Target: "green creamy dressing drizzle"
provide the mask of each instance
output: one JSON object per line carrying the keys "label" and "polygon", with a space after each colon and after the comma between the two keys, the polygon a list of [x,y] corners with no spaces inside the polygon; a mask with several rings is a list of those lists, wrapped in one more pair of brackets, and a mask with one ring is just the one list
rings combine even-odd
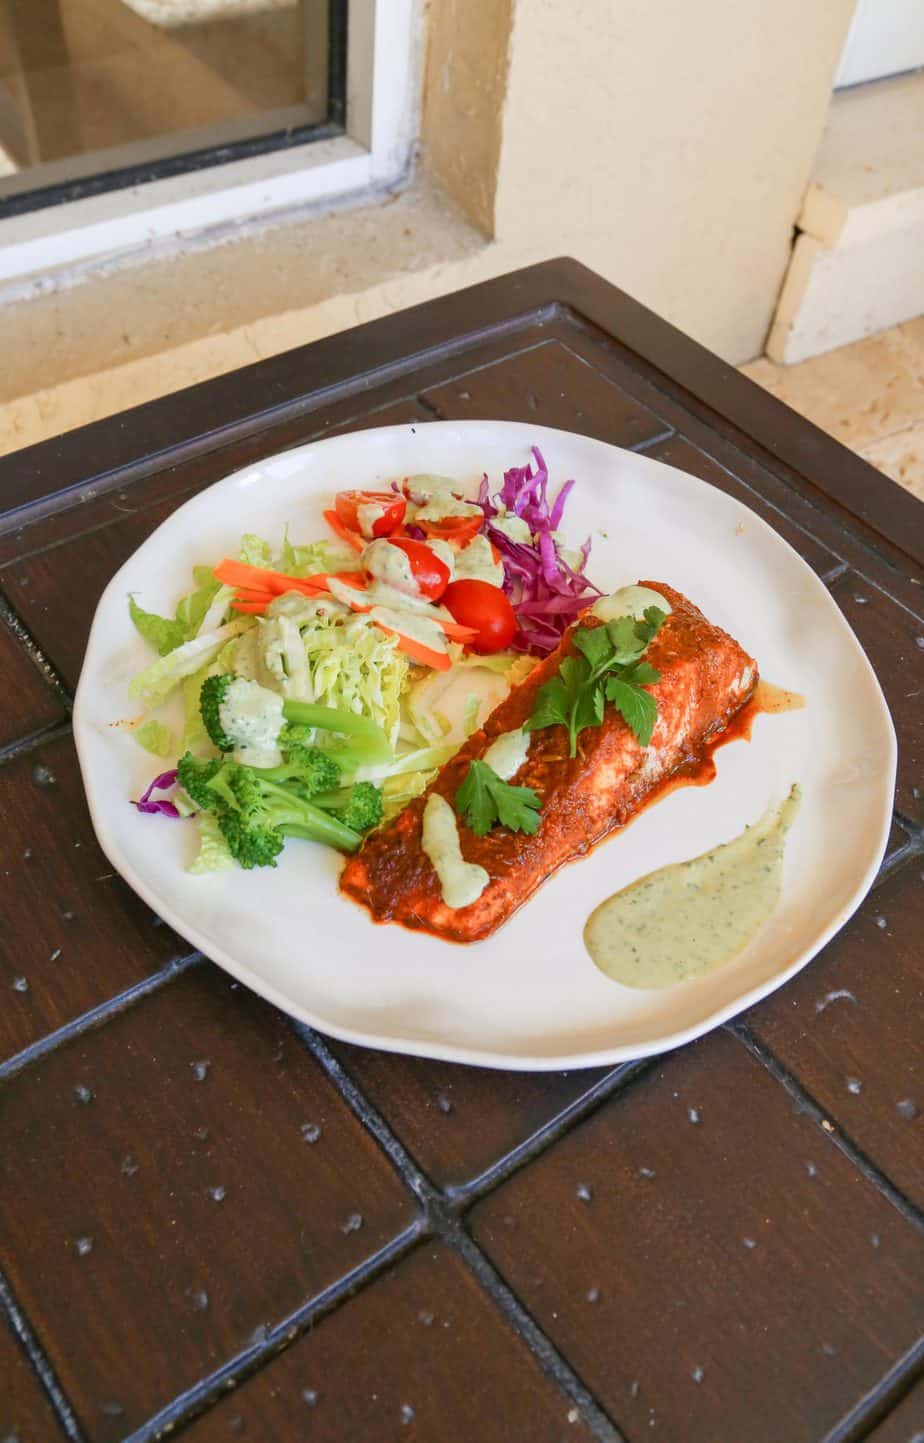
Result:
{"label": "green creamy dressing drizzle", "polygon": [[609,978],[631,988],[658,989],[703,976],[727,964],[744,949],[772,913],[780,898],[785,839],[800,806],[801,790],[795,783],[784,802],[768,808],[760,819],[732,841],[695,858],[662,868],[641,878],[604,901],[591,914],[584,928],[584,944],[597,967]]}
{"label": "green creamy dressing drizzle", "polygon": [[428,798],[422,817],[422,848],[436,871],[440,882],[443,901],[450,909],[460,909],[476,901],[488,884],[489,876],[485,869],[464,859],[461,853],[456,816],[450,804],[440,795],[433,793]]}

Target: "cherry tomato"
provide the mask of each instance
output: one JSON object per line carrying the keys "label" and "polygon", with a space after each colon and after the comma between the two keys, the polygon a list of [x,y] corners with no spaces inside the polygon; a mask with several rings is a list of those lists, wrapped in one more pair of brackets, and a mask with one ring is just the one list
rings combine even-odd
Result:
{"label": "cherry tomato", "polygon": [[368,539],[385,537],[394,532],[402,523],[406,509],[406,501],[403,496],[390,492],[379,492],[359,490],[351,490],[338,493],[335,498],[336,514],[344,526]]}
{"label": "cherry tomato", "polygon": [[479,510],[479,514],[465,515],[448,515],[438,520],[416,519],[414,524],[420,526],[430,538],[443,540],[462,546],[472,539],[481,529],[484,519]]}
{"label": "cherry tomato", "polygon": [[447,587],[441,599],[456,622],[477,630],[478,634],[470,644],[472,650],[481,654],[497,652],[507,648],[512,641],[517,628],[515,613],[509,599],[498,587],[480,579],[462,579],[453,582]]}
{"label": "cherry tomato", "polygon": [[[409,595],[432,601],[442,597],[450,578],[450,569],[442,558],[427,543],[415,539],[393,537],[375,540],[363,551],[362,562],[369,575]],[[407,566],[401,558],[393,555],[395,550],[402,552],[409,566],[411,578],[407,577]]]}

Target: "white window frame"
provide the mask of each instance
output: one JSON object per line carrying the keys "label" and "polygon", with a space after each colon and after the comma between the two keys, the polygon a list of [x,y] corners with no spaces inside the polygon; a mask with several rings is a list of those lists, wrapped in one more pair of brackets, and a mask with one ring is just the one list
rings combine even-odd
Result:
{"label": "white window frame", "polygon": [[178,237],[198,234],[393,185],[408,173],[416,130],[417,82],[417,0],[349,0],[346,122],[344,135],[55,205],[0,220],[0,280],[5,298],[34,293],[36,278],[86,267]]}

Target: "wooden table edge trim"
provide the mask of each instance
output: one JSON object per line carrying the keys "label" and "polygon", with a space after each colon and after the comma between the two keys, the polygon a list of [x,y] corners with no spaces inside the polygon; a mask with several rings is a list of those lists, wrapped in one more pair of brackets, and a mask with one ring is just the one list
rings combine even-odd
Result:
{"label": "wooden table edge trim", "polygon": [[791,409],[704,347],[574,259],[558,257],[400,311],[400,329],[392,314],[266,359],[0,457],[0,493],[8,499],[0,515],[9,523],[19,513],[86,485],[124,484],[142,474],[220,448],[242,433],[253,434],[303,410],[310,413],[331,401],[415,370],[430,354],[468,350],[475,341],[513,332],[562,308],[582,317],[661,373],[674,391],[686,392],[874,533],[919,564],[924,564],[924,525],[916,498],[803,417],[795,428]]}

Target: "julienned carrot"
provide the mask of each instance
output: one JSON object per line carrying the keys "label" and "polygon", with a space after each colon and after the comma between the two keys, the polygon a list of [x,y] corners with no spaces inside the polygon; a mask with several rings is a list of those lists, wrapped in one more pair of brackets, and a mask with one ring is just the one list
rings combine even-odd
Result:
{"label": "julienned carrot", "polygon": [[326,589],[326,577],[297,578],[266,568],[255,567],[226,557],[213,571],[216,578],[225,584],[241,590],[245,589],[280,594],[290,590],[313,592]]}
{"label": "julienned carrot", "polygon": [[335,510],[331,509],[323,512],[324,517],[334,532],[357,552],[363,551],[368,543],[358,532],[353,531],[342,523]]}
{"label": "julienned carrot", "polygon": [[452,640],[463,642],[468,642],[474,639],[478,634],[477,630],[452,621],[444,620],[440,618],[432,618],[443,631],[446,636]]}
{"label": "julienned carrot", "polygon": [[384,633],[398,637],[398,645],[397,649],[419,664],[428,666],[439,671],[450,669],[452,662],[448,653],[437,651],[416,640],[380,623],[376,622]]}
{"label": "julienned carrot", "polygon": [[273,597],[268,597],[262,600],[245,600],[235,599],[231,604],[231,609],[239,613],[256,615],[264,613]]}

